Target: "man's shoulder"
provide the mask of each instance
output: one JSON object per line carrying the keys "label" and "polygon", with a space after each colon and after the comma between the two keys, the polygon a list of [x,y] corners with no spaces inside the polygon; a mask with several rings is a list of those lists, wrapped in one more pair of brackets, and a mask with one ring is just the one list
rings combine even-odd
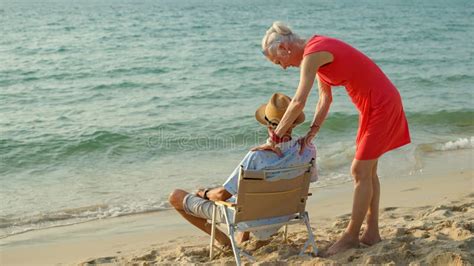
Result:
{"label": "man's shoulder", "polygon": [[[316,146],[312,143],[310,143],[306,145],[304,151],[303,156],[310,155],[315,155],[316,153]],[[289,152],[293,153],[291,154],[296,154],[300,155],[300,151],[301,145],[298,143],[296,143],[294,147],[291,149],[289,149]]]}
{"label": "man's shoulder", "polygon": [[311,143],[307,145],[306,148],[307,149],[311,151],[312,153],[316,153],[316,149],[317,150],[315,145],[312,143]]}
{"label": "man's shoulder", "polygon": [[277,155],[273,152],[271,151],[259,150],[257,151],[249,151],[246,156],[245,158],[249,160],[264,159],[271,159],[277,157]]}
{"label": "man's shoulder", "polygon": [[[284,158],[279,157],[276,153],[270,151],[260,150],[258,151],[249,151],[245,156],[243,161],[247,164],[253,162],[257,162],[265,164],[267,162],[274,162]],[[295,143],[295,146],[284,151],[284,157],[286,158],[290,157],[301,158],[316,158],[316,147],[312,142],[306,146],[304,151],[302,155],[299,154],[300,149],[300,145]]]}
{"label": "man's shoulder", "polygon": [[251,168],[259,168],[266,167],[270,162],[270,164],[275,162],[279,157],[277,154],[271,151],[266,151],[260,150],[258,151],[249,151],[245,156],[243,159],[241,164],[246,168],[250,167]]}

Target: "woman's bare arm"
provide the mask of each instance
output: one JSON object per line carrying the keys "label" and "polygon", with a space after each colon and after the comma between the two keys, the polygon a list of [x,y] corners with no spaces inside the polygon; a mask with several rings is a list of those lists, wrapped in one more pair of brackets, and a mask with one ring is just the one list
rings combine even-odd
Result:
{"label": "woman's bare arm", "polygon": [[319,92],[319,99],[317,104],[315,112],[314,117],[309,130],[306,135],[302,138],[298,140],[300,145],[300,149],[299,153],[303,154],[304,150],[312,141],[312,140],[317,134],[329,111],[330,105],[332,101],[332,95],[331,86],[321,81],[318,75],[317,77]]}
{"label": "woman's bare arm", "polygon": [[330,106],[332,102],[332,93],[331,86],[325,83],[320,80],[319,76],[317,77],[319,92],[319,99],[316,108],[314,117],[310,127],[310,131],[308,133],[309,136],[314,137],[318,132],[320,127],[323,123],[329,111]]}
{"label": "woman's bare arm", "polygon": [[308,55],[303,59],[301,64],[300,81],[294,97],[292,99],[283,117],[275,131],[277,136],[283,136],[289,129],[293,123],[303,110],[307,99],[313,85],[316,74],[318,70],[322,65],[332,62],[333,56],[331,53],[323,51]]}

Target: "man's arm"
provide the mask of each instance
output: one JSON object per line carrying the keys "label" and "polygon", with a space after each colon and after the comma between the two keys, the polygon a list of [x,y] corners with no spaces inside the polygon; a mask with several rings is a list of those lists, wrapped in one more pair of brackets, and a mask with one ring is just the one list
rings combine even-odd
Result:
{"label": "man's arm", "polygon": [[[218,188],[213,188],[207,191],[206,195],[209,200],[216,201],[225,201],[231,197],[233,195],[227,191],[224,187],[216,187]],[[198,196],[202,198],[204,198],[205,189],[201,189],[195,194]]]}

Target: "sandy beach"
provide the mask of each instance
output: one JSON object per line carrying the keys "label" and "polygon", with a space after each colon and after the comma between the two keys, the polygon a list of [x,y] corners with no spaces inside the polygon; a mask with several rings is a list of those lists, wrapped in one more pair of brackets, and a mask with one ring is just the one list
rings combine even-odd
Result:
{"label": "sandy beach", "polygon": [[[328,258],[322,257],[298,257],[297,253],[307,238],[302,224],[289,227],[288,242],[284,244],[281,231],[265,246],[257,248],[253,240],[244,246],[257,257],[258,263],[279,263],[292,265],[375,264],[405,265],[409,264],[446,265],[470,265],[474,263],[474,188],[474,172],[472,168],[472,150],[461,150],[447,153],[440,157],[435,153],[423,159],[426,170],[404,177],[382,178],[382,194],[380,224],[383,241],[371,247],[361,246]],[[101,220],[76,225],[29,232],[6,238],[1,240],[0,265],[119,265],[188,264],[200,264],[233,265],[234,261],[231,251],[218,252],[216,259],[210,263],[208,259],[208,243],[209,237],[195,229],[171,210],[155,213]],[[312,189],[313,194],[307,206],[318,246],[322,254],[338,237],[349,221],[352,192],[352,183],[337,186]]]}
{"label": "sandy beach", "polygon": [[[474,195],[474,78],[472,0],[440,1],[425,0],[413,1],[280,1],[274,5],[266,1],[207,1],[131,0],[69,1],[1,0],[0,9],[0,100],[0,265],[236,265],[231,250],[218,252],[214,261],[208,259],[210,237],[191,225],[172,208],[167,197],[177,188],[193,193],[196,189],[221,186],[233,171],[243,164],[250,149],[267,142],[269,125],[284,121],[281,111],[256,117],[276,92],[289,96],[306,117],[290,134],[295,140],[319,129],[314,140],[319,181],[311,184],[307,208],[320,256],[296,257],[307,238],[304,225],[290,225],[288,241],[282,242],[283,229],[262,247],[252,238],[244,247],[262,265],[384,265],[474,265],[473,207]],[[351,216],[354,190],[350,169],[355,154],[372,153],[357,158],[371,159],[396,146],[378,159],[377,170],[381,185],[380,212],[381,242],[371,247],[362,245],[331,257],[323,256],[341,235]],[[271,159],[274,166],[302,159],[304,155]],[[367,179],[368,162],[355,172]],[[408,142],[405,118],[408,122],[410,144],[397,147]],[[252,164],[268,163],[264,159],[248,162]]]}

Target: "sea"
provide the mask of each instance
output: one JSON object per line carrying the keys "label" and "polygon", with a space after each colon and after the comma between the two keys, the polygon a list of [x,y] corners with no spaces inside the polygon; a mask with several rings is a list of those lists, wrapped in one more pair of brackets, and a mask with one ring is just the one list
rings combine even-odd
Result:
{"label": "sea", "polygon": [[[0,0],[0,239],[33,230],[171,209],[166,199],[173,189],[180,188],[191,192],[198,188],[221,185],[249,150],[266,140],[266,130],[254,118],[255,110],[276,92],[294,95],[299,79],[299,70],[295,68],[284,70],[265,59],[261,52],[261,38],[274,21],[284,21],[301,37],[308,38],[316,34],[338,38],[352,45],[373,59],[394,83],[402,96],[412,138],[411,144],[385,154],[378,163],[381,179],[415,176],[424,170],[422,159],[427,154],[474,149],[474,2],[470,0],[299,0],[293,1],[231,0]],[[323,188],[351,181],[350,164],[354,156],[358,114],[343,87],[334,87],[330,113],[314,142],[318,149],[317,163],[321,180],[311,186]],[[303,136],[308,129],[318,98],[318,89],[313,87],[305,108],[306,122],[294,130],[294,136]]]}

